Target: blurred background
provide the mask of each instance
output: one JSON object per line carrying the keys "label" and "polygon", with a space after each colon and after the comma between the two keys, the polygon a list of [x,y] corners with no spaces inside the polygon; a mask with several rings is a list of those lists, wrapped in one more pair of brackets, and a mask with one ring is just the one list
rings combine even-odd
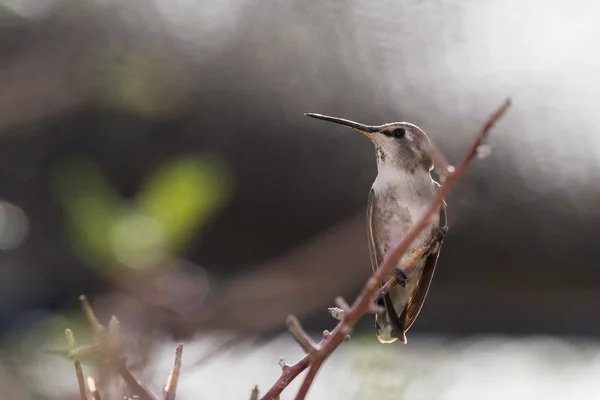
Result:
{"label": "blurred background", "polygon": [[[377,172],[372,144],[354,131],[304,118],[303,112],[318,112],[372,124],[403,120],[421,126],[453,163],[457,161],[489,114],[509,95],[514,104],[491,134],[492,156],[475,162],[449,198],[449,230],[426,304],[408,335],[408,345],[381,345],[375,340],[372,315],[362,319],[354,338],[337,350],[314,385],[310,398],[471,399],[594,398],[600,366],[600,275],[597,239],[600,216],[600,139],[597,113],[600,103],[598,4],[590,0],[429,1],[323,1],[289,0],[258,2],[243,0],[0,0],[0,396],[4,399],[78,398],[72,365],[55,353],[67,348],[63,333],[69,326],[83,343],[89,335],[77,297],[86,293],[102,321],[116,314],[123,330],[124,348],[135,372],[159,392],[170,369],[176,341],[187,343],[179,398],[247,398],[254,383],[265,392],[279,375],[278,357],[294,362],[302,354],[285,330],[284,317],[294,313],[315,336],[335,325],[326,311],[338,294],[352,301],[370,273],[365,220],[366,195]],[[291,399],[297,386],[293,384],[281,398]]]}

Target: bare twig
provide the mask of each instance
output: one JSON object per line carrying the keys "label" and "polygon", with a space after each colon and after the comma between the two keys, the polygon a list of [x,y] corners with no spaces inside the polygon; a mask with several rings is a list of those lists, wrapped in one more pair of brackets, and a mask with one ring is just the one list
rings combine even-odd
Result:
{"label": "bare twig", "polygon": [[[387,258],[379,267],[373,276],[368,280],[359,296],[350,308],[344,311],[343,319],[330,334],[325,337],[311,356],[305,356],[295,364],[284,368],[280,377],[272,388],[263,396],[262,400],[275,399],[292,380],[306,368],[310,367],[295,397],[296,400],[301,400],[305,398],[322,364],[344,339],[361,316],[368,312],[380,282],[384,281],[387,276],[420,233],[430,225],[431,220],[438,211],[444,199],[462,175],[472,160],[476,157],[479,147],[486,138],[490,130],[510,105],[510,99],[507,99],[487,120],[478,133],[475,140],[467,151],[462,161],[456,169],[446,167],[448,172],[436,195],[423,218],[414,226],[407,233]],[[434,146],[432,146],[434,160],[444,159]]]}
{"label": "bare twig", "polygon": [[259,392],[258,386],[256,384],[251,393],[250,400],[258,400]]}
{"label": "bare twig", "polygon": [[282,368],[282,372],[280,376],[273,386],[269,390],[266,394],[261,397],[261,400],[272,400],[276,399],[285,388],[303,371],[309,366],[309,359],[308,355],[306,355],[293,365],[286,365]]}
{"label": "bare twig", "polygon": [[380,314],[384,312],[384,307],[380,306],[373,302],[373,303],[370,304],[368,312],[376,314]]}
{"label": "bare twig", "polygon": [[83,309],[89,322],[93,329],[95,334],[98,335],[104,333],[105,329],[96,316],[86,296],[81,294],[79,298]]}
{"label": "bare twig", "polygon": [[344,311],[350,308],[350,307],[346,301],[341,297],[336,297],[334,301],[339,308]]}
{"label": "bare twig", "polygon": [[78,345],[75,349],[71,350],[66,355],[71,358],[77,358],[81,362],[91,364],[101,361],[105,355],[102,343],[94,343],[90,344]]}
{"label": "bare twig", "polygon": [[312,341],[308,335],[304,330],[296,317],[292,315],[287,317],[286,322],[289,331],[294,337],[305,353],[310,354],[314,353],[316,350],[315,346]]}
{"label": "bare twig", "polygon": [[[81,364],[78,358],[73,357],[73,361],[77,378],[80,395],[80,400],[87,400],[87,396],[85,382]],[[65,334],[68,344],[70,352],[76,348],[76,342],[73,334],[70,329],[66,329]]]}
{"label": "bare twig", "polygon": [[128,358],[124,357],[115,357],[112,361],[113,366],[121,376],[133,394],[139,396],[140,399],[145,400],[157,400],[155,396],[141,383],[135,378],[129,369],[126,364]]}
{"label": "bare twig", "polygon": [[92,377],[88,377],[87,382],[88,380],[88,385],[90,393],[91,393],[92,397],[93,400],[101,400],[101,396],[97,388],[94,380]]}
{"label": "bare twig", "polygon": [[97,342],[92,344],[71,349],[70,354],[73,358],[78,353],[89,355],[101,354],[107,359],[109,363],[121,376],[131,391],[142,400],[156,400],[156,397],[142,384],[135,378],[127,366],[127,358],[123,357],[118,354],[120,335],[120,324],[117,318],[113,316],[110,320],[108,330],[100,323],[86,297],[87,296],[81,295],[80,300],[84,311],[95,333]]}
{"label": "bare twig", "polygon": [[113,315],[109,321],[108,327],[107,342],[110,349],[117,352],[120,344],[120,323],[116,317]]}
{"label": "bare twig", "polygon": [[183,344],[179,344],[176,349],[176,353],[175,358],[173,370],[168,379],[167,383],[165,387],[165,391],[164,400],[175,400],[176,396],[177,387],[179,379],[181,368],[182,356]]}
{"label": "bare twig", "polygon": [[237,335],[227,339],[220,343],[214,346],[205,354],[200,358],[191,364],[194,367],[196,367],[206,363],[216,357],[220,355],[226,351],[231,349],[237,347],[241,346],[242,344],[249,345],[258,341],[260,339],[254,338],[248,338],[244,336],[237,336]]}

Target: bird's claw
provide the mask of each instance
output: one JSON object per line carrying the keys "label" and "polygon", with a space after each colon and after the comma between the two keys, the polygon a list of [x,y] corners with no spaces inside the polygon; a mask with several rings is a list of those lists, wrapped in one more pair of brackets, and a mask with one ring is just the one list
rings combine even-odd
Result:
{"label": "bird's claw", "polygon": [[402,287],[406,287],[406,283],[408,278],[401,268],[394,268],[393,267],[392,272],[395,276],[398,282]]}

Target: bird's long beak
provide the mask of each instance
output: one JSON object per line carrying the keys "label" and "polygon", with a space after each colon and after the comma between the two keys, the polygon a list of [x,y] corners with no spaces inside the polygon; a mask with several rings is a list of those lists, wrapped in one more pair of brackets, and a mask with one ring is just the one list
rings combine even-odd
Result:
{"label": "bird's long beak", "polygon": [[314,118],[335,123],[347,126],[356,130],[362,133],[366,136],[373,142],[375,142],[373,134],[378,131],[377,127],[362,124],[352,121],[340,118],[328,116],[312,113],[305,113],[305,115]]}

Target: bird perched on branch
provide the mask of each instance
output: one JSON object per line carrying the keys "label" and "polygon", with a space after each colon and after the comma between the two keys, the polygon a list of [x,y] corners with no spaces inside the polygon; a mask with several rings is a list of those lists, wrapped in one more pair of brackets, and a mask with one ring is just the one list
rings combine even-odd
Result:
{"label": "bird perched on branch", "polygon": [[[404,122],[397,122],[376,126],[370,126],[339,118],[307,112],[307,116],[347,126],[361,132],[371,140],[375,146],[378,174],[369,192],[367,217],[368,227],[368,240],[372,266],[374,271],[381,265],[386,255],[425,214],[439,187],[432,177],[433,161],[431,154],[431,143],[425,132],[415,125]],[[417,317],[425,299],[434,273],[446,228],[446,204],[444,203],[436,217],[432,219],[430,229],[424,230],[412,244],[413,249],[432,243],[432,236],[439,238],[409,271],[406,276],[401,267],[410,255],[405,253],[388,278],[395,276],[400,284],[393,287],[379,302],[385,312],[376,315],[376,335],[381,343],[391,343],[399,339],[406,344],[406,333]]]}

